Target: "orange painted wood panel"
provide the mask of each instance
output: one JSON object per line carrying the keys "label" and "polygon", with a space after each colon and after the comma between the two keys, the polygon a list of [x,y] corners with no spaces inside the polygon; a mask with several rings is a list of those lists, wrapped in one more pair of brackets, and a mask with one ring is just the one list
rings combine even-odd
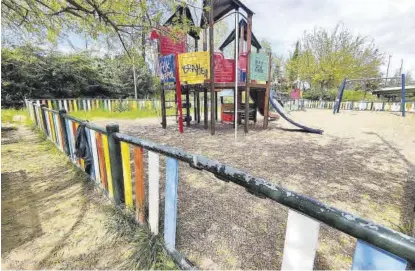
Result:
{"label": "orange painted wood panel", "polygon": [[104,153],[103,148],[102,137],[101,133],[97,132],[96,131],[97,148],[99,164],[101,181],[104,188],[107,190],[107,180],[105,162]]}
{"label": "orange painted wood panel", "polygon": [[137,147],[134,147],[134,156],[135,178],[135,183],[136,205],[136,217],[139,223],[142,225],[145,223],[144,196],[145,194],[144,191],[144,178],[143,155],[143,149],[140,147],[135,146]]}

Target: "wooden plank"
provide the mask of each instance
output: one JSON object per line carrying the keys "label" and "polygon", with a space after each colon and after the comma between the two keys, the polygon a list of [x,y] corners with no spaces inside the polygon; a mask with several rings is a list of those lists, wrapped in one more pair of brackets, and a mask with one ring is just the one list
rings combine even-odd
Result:
{"label": "wooden plank", "polygon": [[76,111],[77,113],[78,109],[77,100],[73,100],[73,104],[74,108],[73,107],[75,113]]}
{"label": "wooden plank", "polygon": [[406,270],[407,262],[406,260],[384,250],[358,239],[356,243],[356,247],[354,256],[353,261],[352,270]]}
{"label": "wooden plank", "polygon": [[164,240],[166,244],[167,249],[171,250],[175,250],[176,229],[177,211],[177,201],[178,179],[178,160],[173,158],[168,157],[166,164],[166,178],[165,201],[165,208],[164,231]]}
{"label": "wooden plank", "polygon": [[[73,145],[74,143],[73,147],[74,153],[75,154],[76,150],[75,144],[76,140],[76,132],[79,125],[77,122],[73,121],[72,122],[73,141]],[[76,162],[79,166],[81,166],[81,162],[79,158],[75,155],[74,155],[74,158]]]}
{"label": "wooden plank", "polygon": [[52,113],[50,112],[48,112],[48,119],[50,127],[51,137],[52,142],[56,144],[56,137],[55,133],[54,124],[52,117]]}
{"label": "wooden plank", "polygon": [[[251,49],[252,27],[252,14],[248,14],[247,33],[247,62],[246,77],[246,81],[245,102],[245,113],[244,128],[244,132],[247,133],[249,132],[249,102],[250,92],[251,74],[250,67]],[[241,35],[242,39],[242,43],[243,45],[244,37],[243,39],[244,30]],[[240,46],[241,50],[243,51],[243,46]]]}
{"label": "wooden plank", "polygon": [[54,138],[54,141],[53,141],[58,147],[59,143],[58,134],[58,129],[55,119],[55,114],[51,112],[50,113],[50,114],[52,126]]}
{"label": "wooden plank", "polygon": [[69,147],[70,157],[72,161],[74,161],[73,156],[74,156],[73,141],[72,125],[70,120],[66,119],[65,118],[67,129],[67,135],[69,143]]}
{"label": "wooden plank", "polygon": [[148,151],[148,165],[149,187],[149,221],[151,232],[156,235],[158,234],[159,222],[159,182],[160,178],[159,165],[159,154],[154,152]]}
{"label": "wooden plank", "polygon": [[269,58],[268,75],[268,80],[266,86],[264,108],[264,114],[263,129],[267,129],[268,128],[268,124],[269,106],[269,99],[271,84],[271,71],[272,57],[270,52]]}
{"label": "wooden plank", "polygon": [[52,136],[51,138],[51,129],[49,119],[49,112],[45,110],[43,110],[44,117],[46,124],[46,128],[47,136],[51,141]]}
{"label": "wooden plank", "polygon": [[121,141],[120,146],[121,144],[122,165],[123,170],[124,188],[125,204],[127,208],[133,208],[133,204],[132,183],[131,176],[130,157],[130,153],[129,144]]}
{"label": "wooden plank", "polygon": [[[91,130],[89,128],[85,128],[85,131],[88,144],[89,149],[92,157],[91,156],[90,167],[90,174],[91,179],[96,180],[95,174],[96,175],[94,166],[93,161],[93,153],[91,137]],[[84,164],[85,170],[86,168]]]}
{"label": "wooden plank", "polygon": [[62,134],[62,130],[60,122],[59,116],[58,114],[54,114],[55,127],[57,136],[57,142],[58,148],[62,151],[64,151],[63,141]]}
{"label": "wooden plank", "polygon": [[141,147],[135,146],[134,149],[134,155],[135,177],[135,184],[136,206],[136,219],[142,226],[145,222],[144,197],[144,179],[143,156],[143,150]]}
{"label": "wooden plank", "polygon": [[289,210],[288,215],[287,227],[286,231],[283,256],[282,270],[313,270],[314,260],[318,244],[318,239],[320,223],[297,212]]}
{"label": "wooden plank", "polygon": [[96,133],[94,130],[90,129],[90,137],[91,143],[92,157],[93,161],[92,162],[92,166],[94,167],[95,177],[95,181],[99,183],[101,182],[100,174],[100,170],[98,156],[97,142],[96,137]]}
{"label": "wooden plank", "polygon": [[102,137],[101,133],[97,132],[96,134],[97,146],[98,159],[100,170],[100,176],[102,184],[105,190],[109,189],[108,188],[107,183],[106,166],[104,152],[103,148]]}
{"label": "wooden plank", "polygon": [[107,179],[108,191],[110,198],[113,198],[114,196],[113,186],[112,179],[110,162],[109,149],[108,144],[108,140],[107,135],[102,134],[102,144],[104,152],[105,165],[106,175]]}

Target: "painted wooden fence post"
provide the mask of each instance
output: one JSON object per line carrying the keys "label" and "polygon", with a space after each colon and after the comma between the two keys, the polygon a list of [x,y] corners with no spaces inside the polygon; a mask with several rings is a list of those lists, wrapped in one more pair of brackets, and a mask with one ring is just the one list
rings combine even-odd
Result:
{"label": "painted wooden fence post", "polygon": [[96,136],[96,132],[92,129],[90,129],[90,138],[92,153],[92,159],[93,157],[92,165],[94,168],[95,176],[95,180],[98,184],[99,183],[101,182],[100,173],[100,169],[98,159],[98,152]]}
{"label": "painted wooden fence post", "polygon": [[318,244],[319,227],[320,223],[295,211],[289,210],[283,255],[283,260],[281,270],[313,270],[315,256]]}
{"label": "painted wooden fence post", "polygon": [[158,234],[159,220],[159,181],[160,177],[159,168],[159,154],[149,151],[148,154],[148,164],[149,186],[149,219],[150,229],[152,233],[156,235]]}
{"label": "painted wooden fence post", "polygon": [[65,109],[60,109],[59,112],[59,118],[61,125],[61,129],[63,144],[64,151],[69,157],[70,155],[69,144],[68,135],[65,119],[65,118],[63,115],[67,113]]}
{"label": "painted wooden fence post", "polygon": [[[88,128],[85,128],[86,137],[87,137],[88,146],[92,157],[89,158],[92,158],[90,162],[89,174],[91,178],[91,179],[96,180],[96,173],[94,165],[94,150],[92,146],[91,133],[92,130]],[[86,165],[85,168],[86,170]]]}
{"label": "painted wooden fence post", "polygon": [[36,107],[34,103],[32,102],[28,102],[28,105],[30,105],[33,111],[33,115],[34,115],[33,117],[37,127],[39,127],[39,122],[36,111]]}
{"label": "painted wooden fence post", "polygon": [[110,159],[110,157],[108,145],[108,139],[107,135],[103,134],[102,135],[102,143],[104,155],[105,166],[107,181],[107,189],[109,196],[111,199],[114,198],[114,194],[112,177]]}
{"label": "painted wooden fence post", "polygon": [[171,251],[175,250],[176,232],[177,208],[177,201],[178,179],[178,160],[173,158],[167,158],[166,167],[166,178],[165,201],[165,208],[164,231],[164,240],[166,244],[167,249]]}
{"label": "painted wooden fence post", "polygon": [[130,158],[130,153],[129,144],[124,142],[120,142],[121,146],[122,163],[123,171],[124,185],[125,203],[126,207],[132,209],[133,207],[133,201],[131,173]]}
{"label": "painted wooden fence post", "polygon": [[114,200],[117,205],[123,203],[124,203],[124,193],[123,176],[121,158],[122,160],[121,153],[120,144],[119,140],[115,138],[114,134],[119,132],[119,124],[110,124],[106,126],[108,144],[110,165],[111,165],[111,172],[112,182],[113,186]]}
{"label": "painted wooden fence post", "polygon": [[356,245],[352,266],[352,270],[406,270],[407,262],[406,260],[386,251],[368,243],[358,239]]}
{"label": "painted wooden fence post", "polygon": [[45,115],[45,110],[43,109],[47,106],[44,104],[42,104],[40,108],[42,123],[43,123],[44,131],[45,135],[49,136],[47,127],[47,123]]}
{"label": "painted wooden fence post", "polygon": [[143,149],[140,147],[135,146],[137,147],[134,147],[134,154],[135,176],[135,183],[136,205],[136,218],[140,225],[146,224],[145,223],[144,197],[145,193],[144,192],[145,187],[144,186],[144,178],[143,155]]}
{"label": "painted wooden fence post", "polygon": [[97,149],[98,159],[100,171],[100,176],[102,185],[105,191],[106,190],[108,189],[107,174],[106,166],[104,149],[103,144],[102,136],[100,132],[97,132],[96,135]]}

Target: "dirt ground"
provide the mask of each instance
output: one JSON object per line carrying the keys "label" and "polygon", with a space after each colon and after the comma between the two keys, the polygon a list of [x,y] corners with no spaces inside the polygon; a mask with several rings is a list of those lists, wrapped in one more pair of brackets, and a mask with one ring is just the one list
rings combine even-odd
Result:
{"label": "dirt ground", "polygon": [[[179,148],[223,162],[269,181],[317,199],[333,206],[390,227],[413,218],[415,198],[415,114],[408,114],[406,118],[388,112],[344,112],[334,116],[330,110],[308,110],[304,112],[291,112],[291,117],[301,123],[325,130],[323,135],[308,134],[286,130],[294,127],[283,120],[270,123],[268,130],[262,130],[261,119],[246,136],[240,126],[238,141],[234,141],[234,132],[229,125],[218,124],[216,136],[211,136],[202,125],[185,128],[185,134],[180,135],[173,120],[169,120],[167,130],[162,130],[159,119],[131,120],[110,120],[119,124],[121,132]],[[279,269],[281,264],[288,209],[277,203],[255,197],[236,185],[219,180],[209,173],[197,171],[181,163],[180,172],[177,248],[202,269]],[[356,239],[323,225],[320,231],[320,242],[314,269],[350,269]],[[103,125],[110,121],[100,120],[94,122]]]}
{"label": "dirt ground", "polygon": [[75,168],[64,155],[57,150],[51,143],[23,126],[19,126],[17,130],[2,131],[1,190],[1,251],[2,269],[117,269],[132,250],[124,240],[114,240],[106,234],[105,225],[109,218],[102,208],[110,203],[100,193],[84,183],[85,175]]}

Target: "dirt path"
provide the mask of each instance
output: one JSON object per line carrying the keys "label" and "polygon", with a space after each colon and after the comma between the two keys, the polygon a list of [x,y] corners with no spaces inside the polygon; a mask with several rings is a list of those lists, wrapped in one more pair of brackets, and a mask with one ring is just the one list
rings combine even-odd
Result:
{"label": "dirt path", "polygon": [[1,238],[2,244],[1,249],[2,269],[117,269],[130,252],[127,243],[122,240],[113,240],[106,235],[105,224],[109,218],[102,206],[108,206],[108,202],[96,191],[84,182],[86,177],[72,165],[63,154],[56,150],[52,143],[43,139],[32,131],[22,126],[16,131],[2,132],[1,190],[1,203],[2,219]]}

